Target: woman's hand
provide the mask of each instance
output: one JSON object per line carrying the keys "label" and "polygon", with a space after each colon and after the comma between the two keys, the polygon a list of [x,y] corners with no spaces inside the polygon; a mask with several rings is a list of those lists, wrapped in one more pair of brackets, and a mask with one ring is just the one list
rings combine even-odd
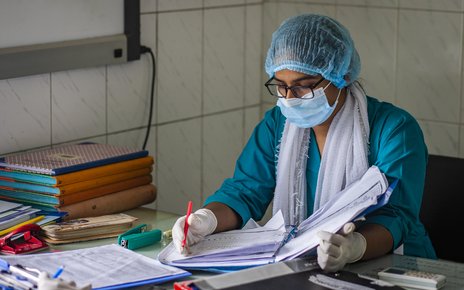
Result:
{"label": "woman's hand", "polygon": [[184,250],[182,247],[182,242],[184,238],[184,228],[186,216],[182,216],[177,220],[172,229],[172,235],[173,243],[179,253],[186,254],[189,246],[193,245],[204,239],[204,237],[214,232],[217,226],[217,220],[215,215],[210,209],[203,208],[196,211],[189,216],[188,220],[189,228],[188,227],[187,242]]}
{"label": "woman's hand", "polygon": [[348,263],[356,262],[362,258],[367,248],[367,242],[363,235],[355,231],[354,233],[355,225],[351,222],[344,225],[342,229],[338,233],[334,234],[324,231],[320,231],[318,234],[320,241],[317,251],[318,257],[318,263],[321,268],[328,272],[334,272],[340,270]]}

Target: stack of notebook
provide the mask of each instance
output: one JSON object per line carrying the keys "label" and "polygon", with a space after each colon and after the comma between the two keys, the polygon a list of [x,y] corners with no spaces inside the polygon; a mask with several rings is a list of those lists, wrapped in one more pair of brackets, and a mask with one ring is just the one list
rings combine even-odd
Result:
{"label": "stack of notebook", "polygon": [[151,172],[154,161],[147,151],[143,150],[98,143],[79,143],[41,150],[16,154],[0,158],[0,199],[21,202],[45,210],[67,212],[67,219],[117,213],[153,202],[156,198],[156,187],[151,184],[152,180]]}
{"label": "stack of notebook", "polygon": [[3,236],[17,229],[22,226],[34,223],[40,225],[44,225],[48,224],[53,223],[60,220],[62,216],[58,213],[54,214],[45,213],[40,210],[36,208],[19,203],[0,200],[0,236]]}

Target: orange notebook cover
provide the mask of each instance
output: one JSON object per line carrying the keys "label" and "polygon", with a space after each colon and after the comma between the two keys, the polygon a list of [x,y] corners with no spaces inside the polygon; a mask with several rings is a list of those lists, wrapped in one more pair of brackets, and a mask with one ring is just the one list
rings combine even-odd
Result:
{"label": "orange notebook cover", "polygon": [[44,174],[40,174],[20,171],[0,167],[0,178],[2,179],[20,182],[32,183],[47,186],[63,186],[69,184],[83,181],[120,173],[133,170],[152,166],[154,163],[154,158],[150,156],[143,157],[134,159],[96,167],[65,174],[61,175],[52,176]]}
{"label": "orange notebook cover", "polygon": [[57,196],[60,202],[60,205],[63,206],[72,204],[93,198],[102,196],[116,192],[124,190],[129,189],[143,185],[150,184],[153,180],[151,175],[145,175],[141,176],[106,185],[99,187],[75,193],[66,195],[61,195]]}
{"label": "orange notebook cover", "polygon": [[152,175],[144,175],[133,178],[86,190],[70,194],[60,195],[43,194],[26,191],[11,191],[0,189],[0,197],[7,199],[17,200],[23,202],[37,202],[47,204],[56,207],[63,206],[98,197],[115,192],[128,189],[139,186],[149,184],[152,182]]}
{"label": "orange notebook cover", "polygon": [[149,167],[143,168],[102,177],[61,186],[54,187],[22,182],[16,182],[0,178],[0,189],[14,191],[26,191],[38,193],[59,195],[57,194],[69,194],[78,192],[93,188],[99,187],[108,184],[114,183],[118,181],[125,180],[139,176],[151,174],[152,168],[151,166]]}
{"label": "orange notebook cover", "polygon": [[97,187],[113,183],[118,181],[125,180],[139,176],[151,174],[152,170],[152,166],[147,168],[143,168],[131,171],[107,176],[77,183],[66,185],[62,187],[59,187],[61,194],[70,194]]}

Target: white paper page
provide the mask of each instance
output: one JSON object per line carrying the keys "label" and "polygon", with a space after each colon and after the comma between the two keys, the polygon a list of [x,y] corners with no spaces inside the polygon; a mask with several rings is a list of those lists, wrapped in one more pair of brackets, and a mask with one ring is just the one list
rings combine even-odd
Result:
{"label": "white paper page", "polygon": [[359,215],[363,210],[371,205],[376,203],[377,190],[371,190],[363,195],[341,210],[340,210],[329,218],[312,227],[307,227],[307,230],[298,233],[296,237],[287,242],[279,251],[276,256],[276,261],[291,259],[296,257],[310,250],[318,245],[319,239],[316,233],[322,230],[334,233],[338,231],[344,224]]}
{"label": "white paper page", "polygon": [[379,196],[387,190],[388,183],[385,177],[377,167],[373,166],[368,169],[361,179],[350,185],[337,195],[337,198],[333,198],[317,211],[300,224],[299,229],[304,231],[308,227],[315,226],[319,223],[324,221],[334,214],[341,210],[344,210],[346,206],[368,192],[372,194],[371,196]]}
{"label": "white paper page", "polygon": [[[272,257],[274,253],[286,235],[282,212],[278,212],[265,225],[261,227],[257,224],[252,222],[247,223],[248,229],[243,230],[234,230],[210,235],[200,242],[190,247],[190,253],[187,257],[177,252],[172,242],[158,254],[158,259],[162,262],[168,264],[175,262],[178,266],[184,259],[189,259],[189,263],[195,262],[195,257],[202,257],[199,262],[206,266],[210,265],[205,257],[207,255],[214,255],[215,258],[219,257],[223,257],[223,261],[236,260],[238,256],[247,261],[252,253],[259,253],[263,254],[267,257]],[[231,256],[232,252],[236,257]]]}
{"label": "white paper page", "polygon": [[[267,257],[270,252],[260,251],[259,245],[269,245],[272,241],[277,242],[286,236],[283,228],[284,222],[280,211],[265,226],[261,227],[251,221],[246,225],[247,229],[237,230],[211,235],[197,245],[192,246],[191,250],[194,257],[187,257],[183,256],[175,250],[173,245],[167,246],[157,258],[164,263],[180,266],[199,267],[207,267],[259,265],[270,262],[262,257]],[[336,198],[331,200],[322,208],[302,223],[298,230],[297,236],[286,243],[275,255],[276,261],[291,259],[299,256],[312,249],[318,245],[319,239],[316,234],[321,230],[335,233],[347,222],[358,216],[368,207],[377,203],[377,199],[386,189],[388,185],[385,176],[375,167],[371,167],[360,181],[355,183]],[[208,260],[207,255],[216,254],[213,259]],[[236,257],[232,256],[231,250],[235,250]],[[186,263],[182,265],[184,259],[190,259]],[[194,256],[203,258],[196,260]],[[263,254],[261,256],[252,254]]]}
{"label": "white paper page", "polygon": [[260,232],[245,232],[241,233],[237,232],[233,233],[222,233],[209,236],[199,243],[190,247],[191,256],[221,253],[235,252],[238,254],[241,252],[250,253],[246,249],[251,247],[256,248],[268,246],[278,246],[285,236],[285,231],[264,231]]}
{"label": "white paper page", "polygon": [[276,250],[273,251],[263,252],[248,254],[247,254],[245,258],[243,255],[234,255],[228,256],[225,258],[222,256],[213,256],[195,257],[195,258],[191,260],[187,259],[179,261],[181,262],[181,263],[186,265],[190,263],[200,263],[204,262],[208,263],[215,262],[224,262],[225,260],[228,262],[238,261],[246,259],[247,261],[251,260],[267,258],[265,259],[273,259],[275,251]]}
{"label": "white paper page", "polygon": [[238,259],[215,261],[205,261],[200,258],[200,261],[190,260],[185,263],[181,260],[182,261],[176,261],[172,260],[173,255],[175,258],[179,255],[176,250],[172,243],[163,249],[163,254],[158,256],[160,262],[174,266],[180,267],[201,268],[210,268],[233,267],[246,267],[257,266],[271,263],[274,261],[273,252],[266,254],[262,254],[262,256],[254,255],[238,256],[242,259],[236,260]]}
{"label": "white paper page", "polygon": [[36,254],[20,256],[2,256],[1,258],[7,261],[11,264],[19,264],[33,268],[39,269],[53,275],[59,266],[64,266],[64,270],[60,278],[67,280],[74,280],[80,288],[88,283],[92,283],[92,288],[99,288],[123,284],[157,278],[168,277],[185,273],[185,271],[180,269],[161,264],[160,262],[149,258],[115,244],[103,246],[51,253]]}
{"label": "white paper page", "polygon": [[[244,254],[249,254],[248,248],[257,248],[269,245],[272,246],[278,246],[285,236],[285,229],[283,216],[281,212],[278,212],[262,227],[253,221],[247,223],[248,229],[233,230],[210,235],[200,242],[190,247],[190,252],[189,257],[202,256],[210,254],[234,252],[239,252],[243,249]],[[185,258],[186,257],[180,254],[176,260]],[[258,226],[253,228],[251,225]]]}
{"label": "white paper page", "polygon": [[[349,192],[349,195],[351,195],[351,201],[347,203],[341,203],[335,204],[330,208],[325,213],[321,214],[319,218],[311,222],[299,227],[299,231],[306,231],[314,227],[318,227],[319,225],[324,223],[328,220],[333,219],[342,212],[348,210],[352,208],[358,208],[358,215],[366,208],[361,208],[360,205],[367,200],[369,201],[368,206],[377,204],[378,196],[382,194],[382,186],[378,183],[373,186],[365,191],[365,188],[354,188],[354,190]],[[355,192],[360,194],[351,194]]]}
{"label": "white paper page", "polygon": [[285,227],[285,224],[282,212],[280,210],[275,214],[274,214],[270,220],[262,227],[265,228],[270,229],[274,229],[276,230],[281,229]]}

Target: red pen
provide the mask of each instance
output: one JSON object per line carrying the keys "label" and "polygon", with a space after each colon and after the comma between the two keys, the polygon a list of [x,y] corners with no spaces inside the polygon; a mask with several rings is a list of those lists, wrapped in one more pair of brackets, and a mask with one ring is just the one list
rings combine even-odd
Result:
{"label": "red pen", "polygon": [[192,209],[192,201],[189,201],[188,203],[186,216],[184,226],[184,238],[181,245],[183,250],[184,249],[185,249],[186,244],[187,240],[188,228],[189,228],[188,219],[191,213]]}

